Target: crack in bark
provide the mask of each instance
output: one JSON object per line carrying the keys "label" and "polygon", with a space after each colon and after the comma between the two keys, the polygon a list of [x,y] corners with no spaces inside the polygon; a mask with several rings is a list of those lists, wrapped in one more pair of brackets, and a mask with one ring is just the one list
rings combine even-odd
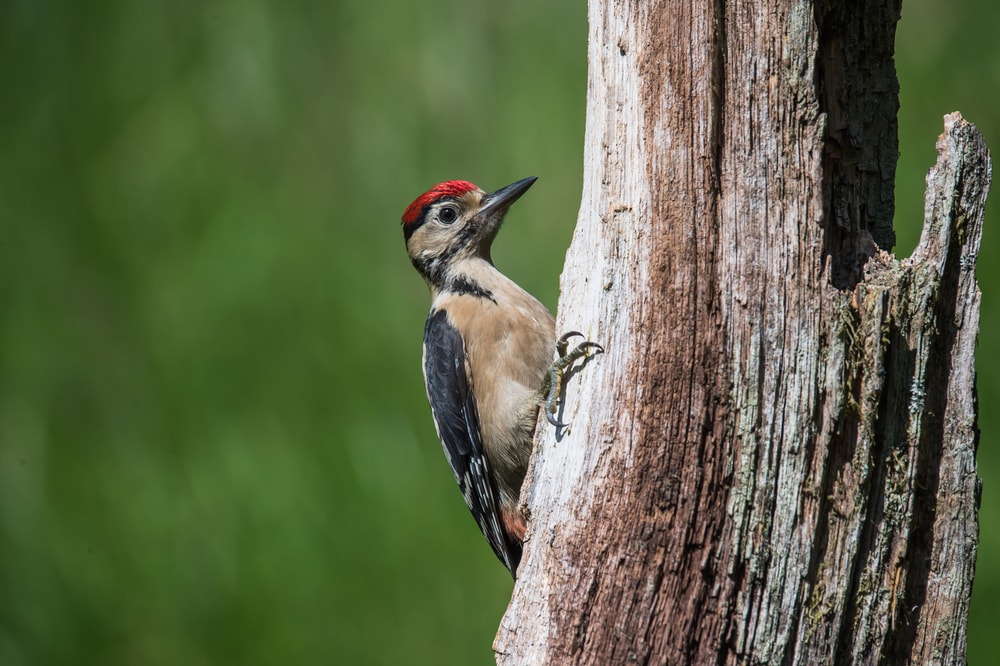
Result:
{"label": "crack in bark", "polygon": [[[713,98],[711,108],[710,143],[712,151],[713,179],[716,207],[722,195],[722,164],[725,145],[725,135],[724,128],[726,105],[726,80],[725,65],[727,46],[726,0],[714,0],[715,25],[712,48],[712,78],[711,87]],[[717,227],[720,223],[717,213],[713,221]]]}
{"label": "crack in bark", "polygon": [[860,281],[865,262],[879,249],[890,251],[896,242],[893,227],[895,167],[898,156],[897,120],[898,86],[892,57],[896,24],[899,20],[901,0],[861,0],[865,6],[860,8],[845,0],[815,0],[815,19],[820,35],[815,68],[815,88],[821,111],[826,117],[824,176],[824,252],[830,259],[830,281],[838,289],[851,289]]}

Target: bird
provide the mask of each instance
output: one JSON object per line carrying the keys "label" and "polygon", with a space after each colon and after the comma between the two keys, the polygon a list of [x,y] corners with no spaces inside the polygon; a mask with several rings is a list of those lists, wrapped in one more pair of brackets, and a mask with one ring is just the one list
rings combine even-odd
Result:
{"label": "bird", "polygon": [[558,428],[566,426],[554,418],[564,372],[581,358],[605,351],[599,344],[585,340],[569,351],[569,340],[582,335],[574,330],[556,339],[554,318],[545,306],[495,267],[490,250],[510,206],[537,181],[531,176],[489,193],[468,181],[452,180],[438,183],[412,201],[402,215],[402,227],[408,258],[429,287],[432,301],[424,331],[422,360],[426,391],[436,431],[467,506],[499,560],[515,578],[528,525],[518,503],[533,445],[533,434],[542,406],[549,423]]}

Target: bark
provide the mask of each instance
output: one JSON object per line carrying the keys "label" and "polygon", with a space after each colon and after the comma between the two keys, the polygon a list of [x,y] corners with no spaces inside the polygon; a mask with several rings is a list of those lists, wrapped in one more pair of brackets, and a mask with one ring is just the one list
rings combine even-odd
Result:
{"label": "bark", "polygon": [[584,194],[578,224],[562,275],[559,329],[582,331],[608,350],[569,380],[561,420],[572,422],[564,432],[542,427],[522,497],[530,522],[524,560],[494,647],[500,664],[741,663],[963,663],[965,635],[977,543],[976,413],[974,359],[980,296],[974,274],[991,163],[980,133],[957,114],[948,115],[928,183],[924,232],[914,257],[900,261],[890,255],[897,102],[892,46],[900,3],[791,0],[633,3],[591,0]]}

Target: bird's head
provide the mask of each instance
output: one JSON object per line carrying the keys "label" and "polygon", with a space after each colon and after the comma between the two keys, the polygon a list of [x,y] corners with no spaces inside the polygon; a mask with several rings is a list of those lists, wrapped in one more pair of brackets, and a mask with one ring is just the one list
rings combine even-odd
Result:
{"label": "bird's head", "polygon": [[537,177],[528,177],[488,194],[471,182],[456,180],[439,183],[413,201],[404,212],[402,222],[408,255],[416,268],[432,283],[437,281],[454,261],[477,256],[491,262],[490,249],[508,209],[535,181]]}

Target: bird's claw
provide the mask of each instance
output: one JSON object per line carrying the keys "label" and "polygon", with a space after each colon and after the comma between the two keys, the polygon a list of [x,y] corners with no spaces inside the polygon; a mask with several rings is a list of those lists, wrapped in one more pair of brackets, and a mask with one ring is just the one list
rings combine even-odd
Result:
{"label": "bird's claw", "polygon": [[568,342],[574,337],[584,337],[583,334],[577,331],[570,331],[559,337],[556,346],[559,358],[567,356]]}
{"label": "bird's claw", "polygon": [[552,414],[546,410],[546,417],[549,423],[557,429],[567,428],[568,424],[561,422],[554,418]]}
{"label": "bird's claw", "polygon": [[568,425],[559,421],[553,416],[558,408],[558,398],[561,391],[563,374],[577,359],[588,356],[592,349],[597,353],[604,353],[604,348],[596,342],[585,341],[576,346],[572,351],[568,351],[568,341],[574,337],[584,337],[582,333],[575,331],[570,331],[559,338],[556,345],[559,358],[549,366],[545,383],[545,415],[550,424],[557,428],[564,428]]}

